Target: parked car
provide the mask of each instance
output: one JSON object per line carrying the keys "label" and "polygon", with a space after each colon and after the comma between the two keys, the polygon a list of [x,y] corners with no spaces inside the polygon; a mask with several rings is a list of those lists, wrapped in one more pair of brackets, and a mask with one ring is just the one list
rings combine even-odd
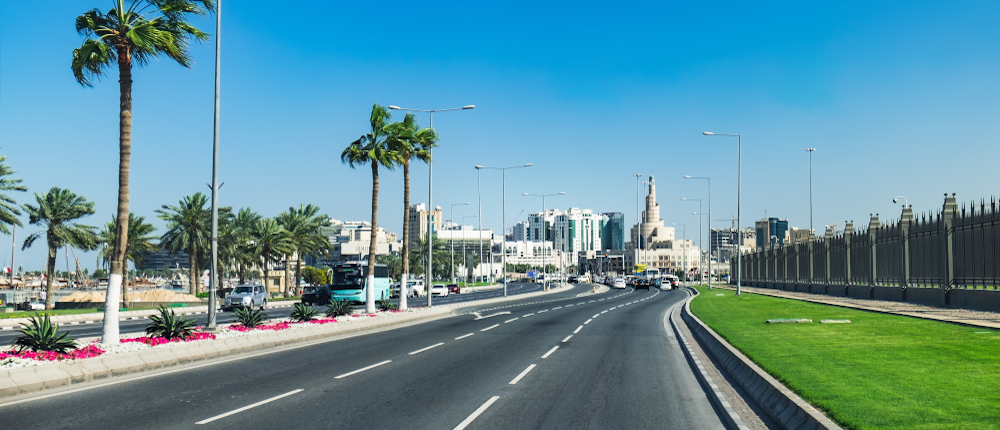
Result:
{"label": "parked car", "polygon": [[432,296],[449,296],[449,289],[445,285],[441,284],[437,284],[432,287],[430,291]]}
{"label": "parked car", "polygon": [[450,284],[449,283],[448,288],[449,293],[461,294],[460,287],[456,284]]}
{"label": "parked car", "polygon": [[301,296],[301,302],[306,305],[324,305],[330,302],[332,297],[331,292],[328,286],[322,285],[324,286],[307,286],[303,288],[303,292]]}
{"label": "parked car", "polygon": [[259,307],[263,310],[266,306],[268,297],[265,287],[261,285],[252,285],[249,284],[237,286],[230,295],[226,297],[223,306],[223,310],[230,310],[239,307],[248,308]]}

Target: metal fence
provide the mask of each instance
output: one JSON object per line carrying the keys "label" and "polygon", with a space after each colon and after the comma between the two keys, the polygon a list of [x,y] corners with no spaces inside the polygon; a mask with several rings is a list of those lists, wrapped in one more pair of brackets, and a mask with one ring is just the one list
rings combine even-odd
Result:
{"label": "metal fence", "polygon": [[[946,196],[941,212],[915,217],[911,207],[905,207],[898,221],[883,224],[875,213],[866,229],[855,230],[853,222],[848,222],[841,233],[828,228],[823,237],[812,236],[806,243],[788,244],[744,254],[742,279],[747,285],[782,288],[792,285],[807,292],[821,285],[828,294],[831,287],[865,287],[928,288],[944,290],[997,290],[1000,285],[1000,205],[996,200],[959,206],[953,195]],[[735,273],[736,260],[732,259],[731,273]]]}

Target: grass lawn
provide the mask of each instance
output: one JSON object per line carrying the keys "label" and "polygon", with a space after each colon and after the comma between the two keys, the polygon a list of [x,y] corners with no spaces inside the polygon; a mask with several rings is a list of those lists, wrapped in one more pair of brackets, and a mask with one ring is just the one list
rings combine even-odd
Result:
{"label": "grass lawn", "polygon": [[[863,311],[746,293],[737,298],[731,290],[699,288],[700,295],[691,302],[692,312],[757,364],[845,428],[862,429],[1000,429],[1000,331]],[[766,324],[765,320],[777,318],[806,318],[814,320],[813,324]],[[819,324],[820,319],[850,319],[851,324]]]}

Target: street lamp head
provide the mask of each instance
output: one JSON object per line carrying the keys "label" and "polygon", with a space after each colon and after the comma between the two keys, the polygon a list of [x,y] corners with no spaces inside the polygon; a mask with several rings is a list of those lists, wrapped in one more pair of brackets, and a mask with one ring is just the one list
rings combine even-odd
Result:
{"label": "street lamp head", "polygon": [[681,199],[682,201],[686,201],[689,199],[685,198],[682,197]]}
{"label": "street lamp head", "polygon": [[524,196],[528,196],[530,194],[528,193],[523,193]]}
{"label": "street lamp head", "polygon": [[397,110],[401,109],[400,107],[393,105],[391,105],[390,104],[389,109]]}
{"label": "street lamp head", "polygon": [[479,165],[475,165],[474,167],[477,169],[481,169],[485,166]]}
{"label": "street lamp head", "polygon": [[684,175],[683,178],[686,179],[690,179],[693,178],[689,175]]}
{"label": "street lamp head", "polygon": [[464,205],[469,205],[472,203],[468,202],[465,202]]}
{"label": "street lamp head", "polygon": [[560,192],[557,194],[561,195],[565,195],[567,193],[563,192]]}
{"label": "street lamp head", "polygon": [[805,151],[809,152],[813,152],[816,151],[816,148],[806,148]]}
{"label": "street lamp head", "polygon": [[527,163],[522,166],[524,167],[530,167],[534,164],[530,163]]}
{"label": "street lamp head", "polygon": [[708,131],[704,132],[703,131],[703,135],[714,135],[714,133],[710,132],[706,132]]}
{"label": "street lamp head", "polygon": [[474,109],[475,107],[475,105],[465,105],[467,106],[463,106],[462,109]]}

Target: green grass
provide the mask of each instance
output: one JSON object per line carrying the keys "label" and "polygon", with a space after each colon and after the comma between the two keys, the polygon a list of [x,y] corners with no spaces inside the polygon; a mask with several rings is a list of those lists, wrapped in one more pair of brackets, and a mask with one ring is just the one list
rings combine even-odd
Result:
{"label": "green grass", "polygon": [[[1000,429],[1000,331],[856,310],[746,293],[737,298],[731,290],[699,288],[700,295],[692,301],[691,309],[701,319],[770,374],[846,428],[860,429]],[[777,318],[810,318],[813,324],[765,324],[766,320]],[[819,324],[820,319],[850,319],[852,324]]]}
{"label": "green grass", "polygon": [[269,299],[269,301],[281,301],[298,300],[302,297],[300,296],[295,296],[291,297],[277,297]]}
{"label": "green grass", "polygon": [[486,286],[490,285],[494,285],[493,283],[485,282],[468,283],[464,282],[458,282],[458,284],[461,288],[472,287]]}
{"label": "green grass", "polygon": [[[21,311],[10,313],[4,313],[0,314],[0,320],[6,319],[30,317],[36,315],[47,315],[51,316],[64,315],[71,315],[93,313],[98,313],[103,314],[103,309],[89,308],[91,309],[67,309],[57,310],[35,311]],[[147,307],[145,308],[133,308],[127,309],[128,311],[156,309],[158,308]]]}

